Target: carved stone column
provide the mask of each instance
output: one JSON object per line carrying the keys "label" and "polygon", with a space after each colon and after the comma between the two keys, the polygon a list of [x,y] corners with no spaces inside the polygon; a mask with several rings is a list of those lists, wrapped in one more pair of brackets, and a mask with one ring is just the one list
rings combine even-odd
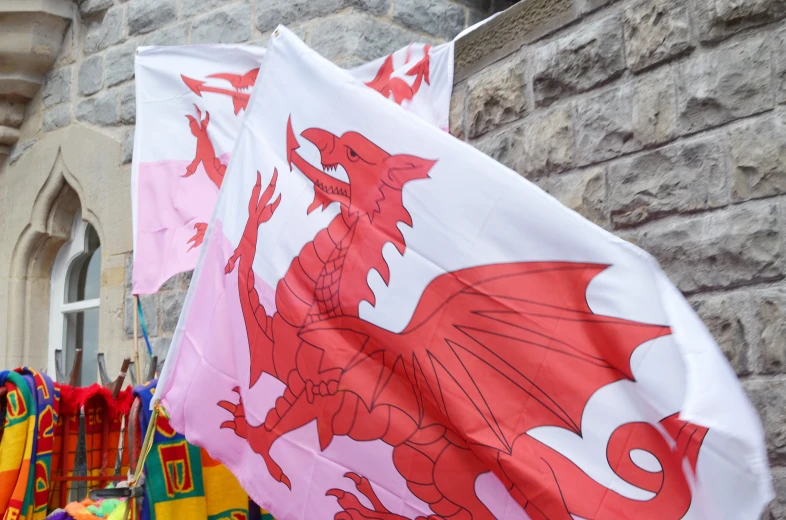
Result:
{"label": "carved stone column", "polygon": [[76,11],[73,0],[1,0],[0,5],[0,165],[6,160],[11,148],[19,138],[19,128],[23,122],[26,104],[34,97],[41,85],[45,75],[57,58],[66,31]]}

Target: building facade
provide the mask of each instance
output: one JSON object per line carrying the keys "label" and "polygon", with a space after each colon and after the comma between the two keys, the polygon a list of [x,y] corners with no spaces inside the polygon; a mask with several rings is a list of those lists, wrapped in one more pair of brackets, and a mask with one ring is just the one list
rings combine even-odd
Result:
{"label": "building facade", "polygon": [[[413,41],[442,42],[498,10],[505,12],[456,42],[455,88],[451,111],[451,132],[533,181],[583,215],[655,255],[713,332],[762,416],[779,497],[764,517],[769,520],[786,520],[786,122],[786,4],[779,0],[524,0],[516,3],[506,0],[58,0],[3,0],[0,4],[0,355],[4,367],[29,364],[53,373],[54,352],[80,346],[104,353],[111,374],[132,354],[134,305],[130,290],[131,250],[130,166],[135,118],[133,63],[136,46],[196,43],[245,43],[262,46],[277,23],[285,23],[317,51],[346,68],[382,56]],[[191,278],[188,273],[171,278],[158,293],[141,299],[154,352],[164,358]],[[85,382],[97,378],[93,355],[84,361]]]}

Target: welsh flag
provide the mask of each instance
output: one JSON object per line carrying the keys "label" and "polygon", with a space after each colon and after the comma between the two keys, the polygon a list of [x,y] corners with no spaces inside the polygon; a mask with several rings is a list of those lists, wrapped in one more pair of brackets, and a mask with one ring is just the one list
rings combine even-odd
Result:
{"label": "welsh flag", "polygon": [[268,47],[164,369],[158,395],[175,429],[225,464],[257,502],[279,519],[339,520],[466,519],[598,520],[755,519],[773,495],[761,424],[720,350],[694,312],[649,255],[580,217],[509,169],[385,100],[350,74],[318,56],[283,27],[278,29]]}
{"label": "welsh flag", "polygon": [[[135,62],[137,115],[132,172],[132,194],[134,243],[133,294],[153,294],[173,275],[194,269],[239,130],[244,118],[265,52],[263,48],[239,45],[194,45],[167,47],[140,47]],[[433,47],[426,44],[414,44],[352,70],[351,74],[369,87],[430,123],[447,131],[453,80],[453,42]]]}

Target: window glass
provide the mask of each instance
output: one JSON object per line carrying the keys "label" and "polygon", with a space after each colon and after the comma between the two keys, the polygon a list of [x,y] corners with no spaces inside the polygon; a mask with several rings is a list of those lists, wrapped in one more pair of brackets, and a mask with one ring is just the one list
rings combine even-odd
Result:
{"label": "window glass", "polygon": [[82,368],[77,385],[86,386],[96,382],[97,366],[99,308],[92,308],[82,311],[65,314],[65,366],[69,368],[73,366],[76,349],[82,349]]}
{"label": "window glass", "polygon": [[92,226],[88,225],[85,234],[85,249],[84,253],[75,258],[69,268],[66,291],[66,303],[70,303],[98,298],[100,289],[101,256],[100,245],[97,234]]}

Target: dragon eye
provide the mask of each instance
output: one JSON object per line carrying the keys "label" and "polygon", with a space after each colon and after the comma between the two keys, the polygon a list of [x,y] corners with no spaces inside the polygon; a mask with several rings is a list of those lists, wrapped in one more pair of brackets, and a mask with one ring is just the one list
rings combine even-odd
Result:
{"label": "dragon eye", "polygon": [[353,162],[357,162],[360,158],[358,154],[352,149],[348,147],[347,148],[347,155],[349,160]]}

